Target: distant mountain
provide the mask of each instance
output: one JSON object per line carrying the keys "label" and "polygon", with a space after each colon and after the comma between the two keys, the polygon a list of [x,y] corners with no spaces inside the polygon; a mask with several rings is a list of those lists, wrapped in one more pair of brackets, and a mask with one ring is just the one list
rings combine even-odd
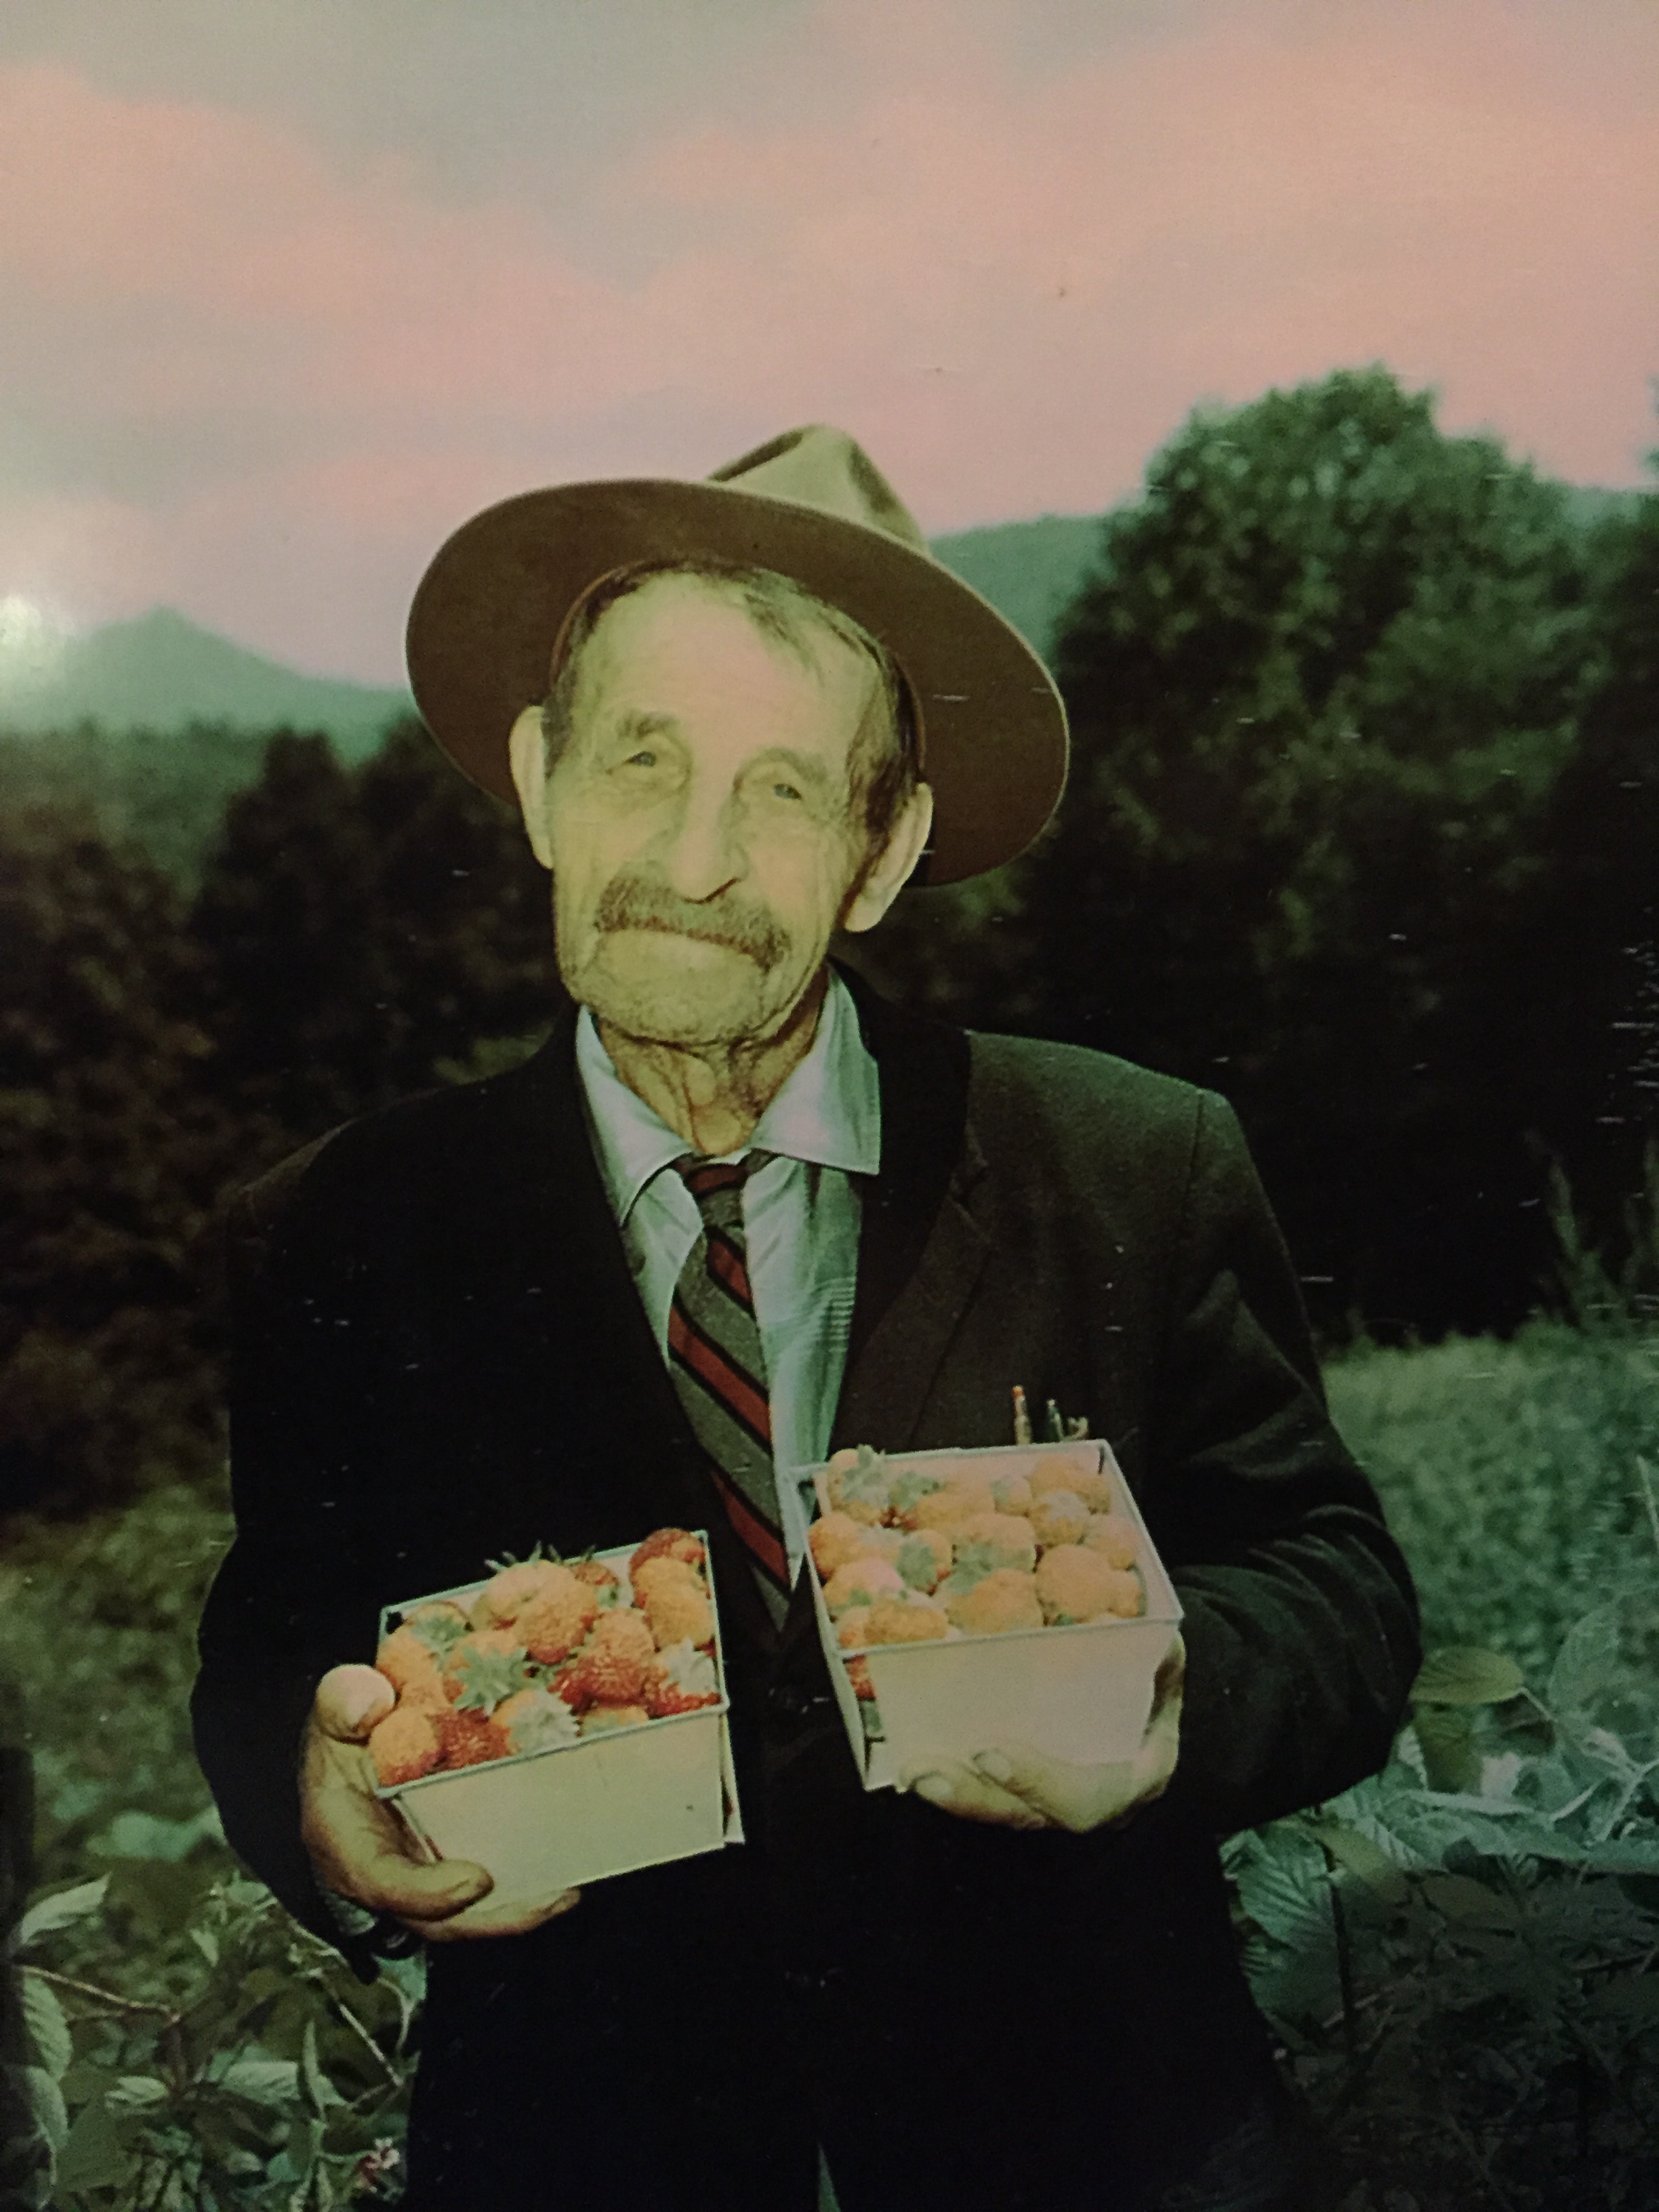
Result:
{"label": "distant mountain", "polygon": [[[17,618],[0,622],[0,729],[26,735],[65,731],[89,720],[109,731],[176,731],[194,721],[251,732],[285,726],[327,732],[345,757],[360,757],[373,750],[387,724],[413,709],[407,692],[301,673],[230,642],[166,607],[144,615],[79,635],[59,635]],[[15,600],[0,608],[0,616],[19,608]]]}
{"label": "distant mountain", "polygon": [[939,559],[989,601],[1045,658],[1050,653],[1058,622],[1079,588],[1091,566],[1103,516],[1046,515],[1032,520],[978,528],[933,539],[931,548]]}

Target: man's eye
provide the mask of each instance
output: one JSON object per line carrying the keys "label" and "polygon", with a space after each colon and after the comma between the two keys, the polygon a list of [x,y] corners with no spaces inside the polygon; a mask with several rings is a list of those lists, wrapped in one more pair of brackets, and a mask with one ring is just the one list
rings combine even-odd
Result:
{"label": "man's eye", "polygon": [[657,764],[658,756],[650,749],[643,749],[629,757],[623,764],[631,766],[653,767]]}
{"label": "man's eye", "polygon": [[791,783],[781,781],[773,784],[774,795],[781,799],[799,801],[804,797],[799,789]]}

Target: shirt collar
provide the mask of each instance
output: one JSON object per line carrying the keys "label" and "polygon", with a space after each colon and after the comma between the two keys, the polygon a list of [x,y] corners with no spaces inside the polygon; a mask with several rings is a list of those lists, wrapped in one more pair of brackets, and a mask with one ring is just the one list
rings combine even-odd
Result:
{"label": "shirt collar", "polygon": [[[874,1176],[880,1167],[880,1086],[875,1062],[864,1043],[855,1008],[845,982],[832,970],[812,1044],[764,1112],[750,1140],[733,1158],[753,1149],[858,1174]],[[686,1154],[687,1144],[622,1079],[601,1041],[591,1012],[582,1007],[575,1030],[577,1065],[602,1175],[617,1220],[625,1220],[642,1190],[661,1170]]]}

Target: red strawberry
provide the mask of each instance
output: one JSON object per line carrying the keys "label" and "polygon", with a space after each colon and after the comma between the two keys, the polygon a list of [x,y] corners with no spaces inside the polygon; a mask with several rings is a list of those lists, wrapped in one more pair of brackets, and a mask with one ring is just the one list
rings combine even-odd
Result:
{"label": "red strawberry", "polygon": [[574,1668],[581,1702],[607,1705],[634,1705],[643,1696],[647,1675],[655,1659],[655,1645],[651,1629],[644,1616],[631,1608],[619,1608],[602,1614],[577,1657]]}
{"label": "red strawberry", "polygon": [[583,1702],[625,1706],[638,1703],[644,1694],[649,1663],[635,1654],[612,1650],[593,1650],[590,1646],[579,1656],[574,1671],[579,1678]]}
{"label": "red strawberry", "polygon": [[647,1710],[653,1719],[672,1717],[719,1704],[720,1696],[717,1690],[697,1693],[681,1689],[662,1669],[656,1669],[647,1678],[644,1694]]}
{"label": "red strawberry", "polygon": [[457,1768],[511,1756],[513,1745],[506,1730],[479,1712],[451,1709],[438,1717],[442,1765],[447,1768]]}
{"label": "red strawberry", "polygon": [[647,1709],[653,1718],[666,1717],[720,1703],[719,1679],[712,1659],[685,1641],[665,1649],[648,1668],[645,1693]]}

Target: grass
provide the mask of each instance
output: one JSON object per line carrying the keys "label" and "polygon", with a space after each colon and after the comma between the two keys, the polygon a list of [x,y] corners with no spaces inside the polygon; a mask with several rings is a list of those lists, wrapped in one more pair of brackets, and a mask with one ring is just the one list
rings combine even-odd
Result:
{"label": "grass", "polygon": [[9,1678],[24,1714],[36,1799],[36,1878],[43,1883],[69,1879],[107,1857],[182,1856],[211,1832],[209,1795],[191,1752],[186,1701],[194,1671],[194,1627],[206,1589],[231,1537],[228,1501],[179,1486],[155,1490],[124,1511],[104,1511],[69,1527],[15,1522],[8,1532],[0,1577],[0,1677]]}
{"label": "grass", "polygon": [[1345,1437],[1371,1475],[1419,1583],[1427,1645],[1482,1644],[1510,1655],[1540,1691],[1566,1630],[1597,1601],[1632,1559],[1652,1556],[1638,1462],[1659,1468],[1659,1336],[1611,1330],[1579,1333],[1559,1323],[1535,1322],[1510,1341],[1454,1339],[1428,1348],[1390,1349],[1364,1346],[1334,1360],[1326,1371],[1333,1412]]}

